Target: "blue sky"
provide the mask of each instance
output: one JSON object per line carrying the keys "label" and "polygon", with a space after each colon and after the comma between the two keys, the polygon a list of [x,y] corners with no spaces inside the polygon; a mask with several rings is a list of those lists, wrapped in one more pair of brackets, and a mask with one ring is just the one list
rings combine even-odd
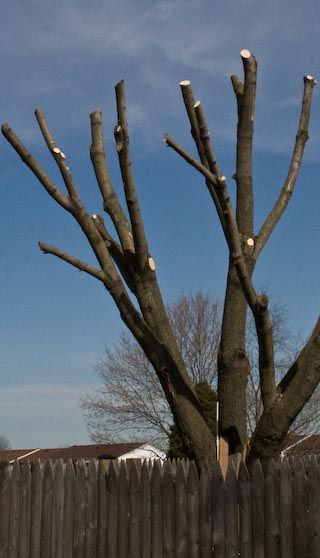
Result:
{"label": "blue sky", "polygon": [[[57,141],[66,154],[89,212],[101,213],[101,204],[88,155],[90,140],[89,113],[98,107],[103,108],[110,170],[121,192],[113,140],[115,119],[114,84],[125,77],[135,175],[151,251],[156,262],[159,280],[166,300],[201,288],[223,298],[227,253],[215,213],[201,178],[162,143],[163,132],[168,132],[189,149],[193,149],[178,83],[184,79],[191,79],[196,96],[203,100],[220,164],[228,179],[234,172],[236,109],[229,76],[242,73],[239,51],[246,47],[254,53],[259,65],[254,162],[256,197],[256,225],[257,229],[276,198],[287,171],[298,120],[304,74],[319,76],[320,9],[316,1],[253,2],[248,0],[228,1],[218,5],[209,0],[135,1],[31,1],[26,4],[12,0],[0,4],[0,46],[1,58],[0,109],[2,122],[7,121],[58,182],[59,178],[44,144],[32,112],[41,105]],[[93,365],[106,344],[114,343],[121,328],[117,312],[99,282],[38,251],[38,239],[55,244],[92,263],[93,259],[80,231],[60,207],[56,206],[2,138],[0,147],[1,181],[0,305],[2,318],[0,326],[0,428],[9,438],[14,447],[46,447],[88,442],[86,427],[79,408],[80,398],[97,384]],[[319,314],[320,302],[318,280],[320,271],[319,188],[320,153],[319,92],[316,87],[308,142],[302,171],[292,202],[261,258],[255,277],[256,285],[267,286],[269,293],[287,306],[291,328],[307,336]]]}

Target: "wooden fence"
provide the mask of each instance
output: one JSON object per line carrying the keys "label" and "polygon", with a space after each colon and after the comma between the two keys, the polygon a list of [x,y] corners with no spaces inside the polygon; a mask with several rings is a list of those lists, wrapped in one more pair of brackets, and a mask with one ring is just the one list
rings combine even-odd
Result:
{"label": "wooden fence", "polygon": [[236,476],[234,465],[230,464],[224,480],[218,462],[212,475],[204,465],[199,475],[193,462],[173,461],[163,463],[96,461],[72,463],[67,461],[3,464],[0,468],[0,558],[163,558],[252,558],[320,558],[320,468],[316,458],[286,460],[282,463],[271,463],[265,477],[258,461],[254,466],[251,477],[242,463]]}

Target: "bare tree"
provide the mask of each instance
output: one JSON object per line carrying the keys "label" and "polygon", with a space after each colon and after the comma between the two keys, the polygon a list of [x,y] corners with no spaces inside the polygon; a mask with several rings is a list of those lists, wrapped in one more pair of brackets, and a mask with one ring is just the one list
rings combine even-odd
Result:
{"label": "bare tree", "polygon": [[[316,324],[309,340],[280,382],[276,382],[272,325],[269,313],[267,295],[256,292],[252,277],[257,260],[288,204],[293,192],[307,139],[313,89],[316,82],[313,76],[305,75],[301,114],[288,174],[277,201],[258,232],[253,232],[254,212],[252,158],[253,130],[257,69],[256,60],[249,50],[241,50],[244,72],[244,81],[236,76],[231,77],[238,108],[237,150],[235,181],[237,193],[235,211],[232,206],[225,177],[219,167],[212,146],[202,104],[194,98],[190,82],[181,81],[181,88],[199,158],[198,160],[181,147],[168,134],[164,138],[165,143],[202,174],[217,211],[230,253],[218,364],[218,386],[221,414],[221,433],[227,437],[232,452],[240,450],[246,442],[246,391],[250,367],[245,345],[246,319],[248,305],[253,315],[259,344],[259,372],[263,410],[252,438],[248,462],[259,456],[263,461],[278,454],[286,434],[294,420],[319,383],[320,356],[319,347],[320,319]],[[120,205],[109,175],[104,150],[101,110],[95,111],[91,116],[92,144],[91,157],[106,212],[114,224],[119,242],[110,235],[100,215],[90,216],[82,201],[63,152],[56,143],[48,127],[42,109],[36,109],[36,117],[47,145],[61,172],[68,194],[66,195],[57,187],[7,124],[2,125],[3,134],[53,198],[75,218],[86,236],[98,262],[98,268],[90,265],[54,246],[40,242],[41,251],[52,254],[101,281],[114,300],[125,324],[135,337],[155,370],[188,453],[199,462],[207,457],[210,466],[214,464],[215,441],[204,419],[197,397],[173,332],[157,282],[154,260],[150,254],[136,192],[131,163],[124,85],[123,80],[116,87],[118,121],[114,132],[129,219]],[[136,298],[139,310],[133,303],[128,293],[129,288]]]}
{"label": "bare tree", "polygon": [[11,449],[11,445],[10,441],[6,435],[2,433],[0,433],[0,450],[7,450]]}
{"label": "bare tree", "polygon": [[[82,402],[82,408],[87,419],[91,439],[97,442],[115,441],[133,439],[143,439],[164,448],[167,444],[173,419],[171,411],[155,372],[139,345],[127,332],[123,331],[116,345],[112,350],[107,348],[105,352],[98,360],[96,368],[101,384],[95,391],[95,395],[87,395]],[[193,385],[204,381],[216,388],[217,382],[217,359],[221,328],[221,304],[213,297],[199,291],[195,295],[181,296],[167,307],[168,316]]]}

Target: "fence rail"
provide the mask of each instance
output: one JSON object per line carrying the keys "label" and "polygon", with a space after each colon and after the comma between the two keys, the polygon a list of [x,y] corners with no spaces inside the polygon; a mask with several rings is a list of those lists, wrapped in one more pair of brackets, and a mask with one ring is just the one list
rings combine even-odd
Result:
{"label": "fence rail", "polygon": [[242,463],[237,474],[231,462],[224,480],[218,462],[212,474],[204,464],[199,474],[193,462],[184,461],[150,462],[80,461],[74,464],[70,461],[0,464],[0,558],[7,558],[218,558],[320,558],[320,471],[318,459],[311,457],[270,463],[265,477],[259,462],[255,463],[251,475]]}

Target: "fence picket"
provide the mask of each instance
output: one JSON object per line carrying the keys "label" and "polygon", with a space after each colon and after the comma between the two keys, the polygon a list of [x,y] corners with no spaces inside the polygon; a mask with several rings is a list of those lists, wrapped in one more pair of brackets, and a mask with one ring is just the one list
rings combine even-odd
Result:
{"label": "fence picket", "polygon": [[178,459],[175,482],[175,556],[178,558],[187,558],[187,527],[188,529],[187,520],[187,491],[185,469],[184,462]]}
{"label": "fence picket", "polygon": [[107,537],[107,558],[117,558],[117,519],[118,515],[117,511],[118,507],[118,480],[117,471],[115,465],[113,461],[110,461],[107,476],[107,531],[106,529]]}
{"label": "fence picket", "polygon": [[41,526],[41,556],[50,556],[51,550],[52,517],[53,488],[53,472],[52,465],[51,461],[47,460],[44,464],[43,471],[43,488],[42,503]]}
{"label": "fence picket", "polygon": [[311,459],[308,477],[308,506],[309,512],[308,516],[309,534],[309,552],[308,556],[311,558],[319,558],[320,554],[320,478],[320,472],[316,460]]}
{"label": "fence picket", "polygon": [[251,503],[250,478],[248,470],[242,461],[240,464],[238,479],[238,491],[239,513],[240,530],[239,533],[239,549],[241,558],[252,558],[252,526]]}
{"label": "fence picket", "polygon": [[86,473],[87,475],[85,460],[80,460],[76,464],[75,491],[75,506],[74,529],[74,542],[73,540],[74,555],[78,558],[84,558],[85,552],[85,541],[86,519],[87,496],[86,491]]}
{"label": "fence picket", "polygon": [[162,498],[162,478],[159,463],[155,462],[153,466],[151,481],[151,558],[162,558],[163,554],[163,526],[162,519],[163,515]]}
{"label": "fence picket", "polygon": [[307,481],[303,464],[300,458],[298,457],[291,460],[291,468],[293,475],[293,534],[294,556],[308,556],[308,522],[306,481]]}
{"label": "fence picket", "polygon": [[9,549],[9,523],[10,517],[8,511],[10,508],[10,491],[11,469],[9,463],[2,462],[0,465],[0,557],[7,558]]}
{"label": "fence picket", "polygon": [[19,524],[20,502],[20,465],[18,461],[15,461],[12,467],[11,477],[10,492],[9,526],[9,547],[8,558],[18,558],[19,542]]}
{"label": "fence picket", "polygon": [[141,517],[143,517],[140,528],[141,552],[141,558],[150,558],[151,540],[151,485],[149,469],[148,463],[145,459],[142,466],[140,481],[140,499]]}
{"label": "fence picket", "polygon": [[225,513],[224,490],[224,480],[219,462],[215,462],[212,477],[212,512],[213,534],[213,540],[214,558],[225,558]]}
{"label": "fence picket", "polygon": [[265,534],[265,480],[261,465],[259,460],[256,460],[253,466],[252,472],[251,489],[252,515],[252,534],[253,556],[256,558],[265,558],[265,542],[264,538]]}
{"label": "fence picket", "polygon": [[200,548],[200,532],[199,502],[200,498],[199,489],[199,479],[197,470],[194,460],[190,464],[187,479],[187,491],[188,513],[188,554],[188,558],[196,558],[199,556]]}
{"label": "fence picket", "polygon": [[41,529],[42,498],[42,465],[38,459],[32,466],[31,491],[31,535],[30,548],[30,558],[40,558]]}
{"label": "fence picket", "polygon": [[238,558],[238,517],[237,494],[237,480],[234,462],[230,460],[227,472],[225,482],[225,519],[226,523],[225,538],[225,546],[227,558]]}
{"label": "fence picket", "polygon": [[98,466],[98,491],[97,514],[97,558],[105,558],[107,549],[106,548],[106,541],[107,519],[107,496],[106,473],[107,475],[106,464],[104,460],[100,460]]}
{"label": "fence picket", "polygon": [[292,558],[293,554],[293,505],[292,484],[291,471],[286,460],[284,461],[280,469],[280,522],[281,544],[281,558]]}
{"label": "fence picket", "polygon": [[174,501],[174,481],[171,464],[168,460],[164,465],[163,484],[163,553],[165,558],[175,558],[174,541],[174,516],[175,512]]}
{"label": "fence picket", "polygon": [[64,479],[64,514],[63,537],[63,558],[72,558],[73,547],[74,531],[75,498],[75,471],[71,459],[69,459],[66,464]]}
{"label": "fence picket", "polygon": [[212,558],[212,549],[213,545],[212,536],[212,501],[211,478],[207,462],[204,462],[201,468],[200,476],[199,495],[200,530],[199,534],[200,538],[200,552],[201,558]]}
{"label": "fence picket", "polygon": [[129,554],[130,558],[140,558],[140,528],[139,530],[140,522],[140,484],[139,475],[136,463],[133,461],[131,465],[129,476]]}
{"label": "fence picket", "polygon": [[63,515],[64,501],[64,465],[62,460],[57,460],[54,467],[53,492],[53,505],[52,528],[52,540],[51,549],[52,547],[51,555],[57,558],[63,558],[63,525],[64,519]]}
{"label": "fence picket", "polygon": [[31,516],[31,474],[29,462],[24,462],[21,466],[20,493],[20,517],[19,540],[19,558],[29,558],[30,554],[30,538]]}
{"label": "fence picket", "polygon": [[265,482],[265,522],[266,544],[266,557],[280,558],[281,554],[281,548],[280,544],[281,540],[280,533],[280,521],[279,498],[279,486],[278,471],[273,460],[269,462]]}
{"label": "fence picket", "polygon": [[85,540],[85,557],[88,558],[96,557],[97,547],[97,489],[98,469],[96,460],[92,459],[89,464],[87,474],[87,496],[86,517]]}
{"label": "fence picket", "polygon": [[118,553],[118,558],[127,558],[128,554],[129,542],[129,502],[128,483],[127,470],[125,461],[121,461],[119,470],[118,483],[118,539],[117,543]]}

